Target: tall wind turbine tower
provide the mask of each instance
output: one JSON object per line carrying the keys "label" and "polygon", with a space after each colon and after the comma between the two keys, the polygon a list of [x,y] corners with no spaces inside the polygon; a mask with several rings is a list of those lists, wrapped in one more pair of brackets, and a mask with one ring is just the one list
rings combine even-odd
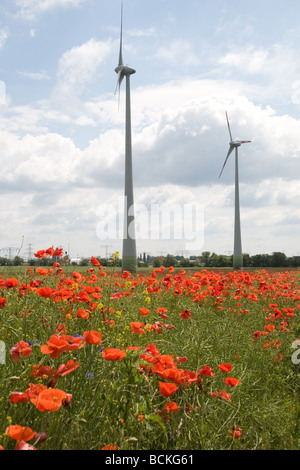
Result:
{"label": "tall wind turbine tower", "polygon": [[122,81],[126,76],[126,102],[125,125],[125,179],[124,202],[124,220],[123,237],[122,260],[122,271],[127,270],[134,273],[137,269],[136,239],[135,234],[134,206],[133,187],[132,162],[131,120],[130,83],[130,76],[136,72],[133,68],[124,65],[122,53],[123,19],[123,5],[122,3],[121,12],[121,27],[120,40],[119,63],[115,70],[118,76],[116,92],[120,95],[120,89]]}
{"label": "tall wind turbine tower", "polygon": [[226,116],[230,139],[229,146],[229,150],[227,154],[226,158],[219,176],[219,179],[223,171],[229,157],[233,150],[235,150],[235,200],[234,233],[234,241],[233,264],[233,269],[242,269],[243,267],[242,245],[241,240],[240,212],[239,191],[239,181],[238,158],[238,147],[245,143],[249,143],[252,141],[241,141],[237,140],[233,141],[227,112],[226,111]]}

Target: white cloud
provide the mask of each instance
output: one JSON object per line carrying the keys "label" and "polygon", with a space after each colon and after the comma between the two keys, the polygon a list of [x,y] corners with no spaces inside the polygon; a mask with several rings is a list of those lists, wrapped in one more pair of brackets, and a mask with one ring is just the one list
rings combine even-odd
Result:
{"label": "white cloud", "polygon": [[192,45],[188,40],[183,39],[179,39],[170,43],[168,46],[160,47],[157,52],[155,56],[156,58],[173,64],[177,63],[179,67],[186,65],[190,65],[194,66],[199,65],[199,57],[194,53]]}
{"label": "white cloud", "polygon": [[9,33],[7,28],[5,28],[0,30],[0,48],[1,50],[4,46],[10,34]]}
{"label": "white cloud", "polygon": [[56,106],[69,112],[78,108],[82,108],[80,101],[80,97],[84,90],[96,77],[96,71],[98,78],[101,73],[100,68],[103,64],[111,52],[112,46],[110,41],[105,42],[96,40],[92,38],[88,41],[80,46],[76,46],[64,53],[59,60],[57,74],[57,83],[51,95],[51,100]]}
{"label": "white cloud", "polygon": [[18,9],[18,14],[26,19],[34,19],[38,15],[52,9],[56,7],[76,7],[82,4],[86,0],[15,0],[15,4]]}
{"label": "white cloud", "polygon": [[19,74],[27,78],[28,78],[39,81],[40,80],[47,80],[50,78],[47,72],[46,71],[36,72],[32,72],[20,71]]}

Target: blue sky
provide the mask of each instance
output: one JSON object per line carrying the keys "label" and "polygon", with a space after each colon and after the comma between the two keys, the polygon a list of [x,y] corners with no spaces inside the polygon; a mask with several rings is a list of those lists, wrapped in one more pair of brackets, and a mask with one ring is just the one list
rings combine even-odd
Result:
{"label": "blue sky", "polygon": [[[229,160],[219,181],[218,176],[227,153],[229,138],[226,124],[225,109],[229,116],[233,137],[253,141],[240,149],[239,160],[242,237],[243,251],[251,254],[284,251],[288,256],[299,255],[300,195],[299,171],[300,145],[300,8],[297,0],[206,1],[198,0],[124,0],[123,61],[137,70],[131,78],[133,163],[136,205],[150,209],[154,205],[183,208],[185,203],[203,210],[197,252],[207,251],[229,254],[233,250],[234,158]],[[119,111],[118,98],[114,94],[117,76],[114,70],[118,62],[121,2],[117,0],[2,0],[0,7],[0,79],[6,90],[0,105],[0,209],[4,222],[0,235],[0,247],[19,247],[24,236],[22,252],[24,257],[30,243],[34,251],[53,245],[64,247],[73,256],[96,256],[121,249],[120,237],[100,235],[99,224],[104,208],[119,207],[123,192],[124,166],[124,86],[121,91]],[[154,239],[150,237],[137,240],[137,252],[191,254],[184,239]]]}

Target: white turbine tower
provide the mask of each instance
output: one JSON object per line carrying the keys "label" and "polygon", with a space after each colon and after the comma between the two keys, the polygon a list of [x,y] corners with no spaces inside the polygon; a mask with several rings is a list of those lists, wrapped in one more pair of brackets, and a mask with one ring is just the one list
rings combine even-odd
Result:
{"label": "white turbine tower", "polygon": [[123,6],[122,4],[121,13],[121,27],[120,40],[119,63],[115,70],[118,76],[116,91],[120,95],[120,89],[122,81],[126,76],[126,103],[125,126],[125,179],[124,202],[124,219],[123,238],[122,261],[122,271],[127,270],[131,272],[136,272],[137,268],[136,242],[135,233],[134,207],[133,186],[132,163],[131,121],[130,87],[130,76],[136,72],[133,68],[124,65],[122,54],[123,18]]}
{"label": "white turbine tower", "polygon": [[233,263],[233,269],[242,269],[243,265],[242,247],[241,238],[240,214],[239,191],[239,182],[238,159],[238,147],[245,143],[249,143],[252,141],[241,141],[237,140],[233,141],[227,112],[226,111],[226,116],[229,133],[230,137],[229,148],[226,158],[219,176],[219,179],[223,171],[229,157],[233,150],[235,149],[235,206],[234,229],[234,240]]}

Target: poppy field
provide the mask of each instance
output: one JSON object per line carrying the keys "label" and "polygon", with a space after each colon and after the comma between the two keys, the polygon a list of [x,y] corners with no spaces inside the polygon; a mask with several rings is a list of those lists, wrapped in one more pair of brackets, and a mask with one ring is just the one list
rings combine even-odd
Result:
{"label": "poppy field", "polygon": [[[55,263],[50,267],[36,267],[20,270],[8,268],[0,273],[0,338],[1,342],[0,385],[0,445],[2,450],[298,450],[300,444],[300,352],[300,321],[300,271],[279,272],[257,271],[216,272],[203,269],[197,271],[160,267],[148,273],[137,273],[102,267],[96,258],[91,257],[90,266],[80,269]],[[54,255],[41,249],[36,257]]]}

